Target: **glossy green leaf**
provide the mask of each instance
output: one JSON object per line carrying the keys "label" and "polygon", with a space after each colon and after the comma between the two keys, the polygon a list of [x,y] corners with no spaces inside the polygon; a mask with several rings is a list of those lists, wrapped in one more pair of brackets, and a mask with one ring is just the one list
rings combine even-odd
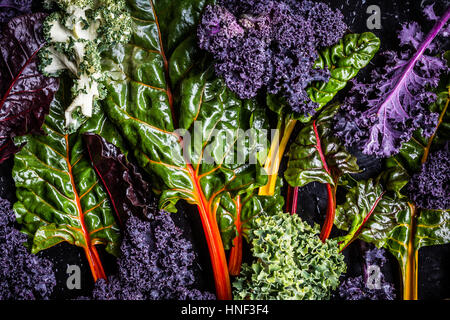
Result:
{"label": "glossy green leaf", "polygon": [[332,120],[337,112],[339,107],[335,105],[326,109],[319,115],[318,119],[302,129],[298,135],[295,141],[291,146],[289,153],[289,159],[285,175],[287,182],[294,187],[301,187],[311,182],[327,183],[333,185],[337,183],[339,177],[347,173],[354,173],[359,172],[359,168],[356,162],[358,160],[349,153],[336,137],[333,135],[331,126]]}
{"label": "glossy green leaf", "polygon": [[[283,185],[283,180],[278,178],[274,195],[272,196],[261,196],[257,194],[257,189],[254,189],[246,193],[239,195],[239,205],[238,207],[237,197],[232,198],[232,195],[228,192],[221,195],[217,210],[217,217],[221,231],[222,237],[224,244],[226,250],[231,248],[233,239],[238,236],[238,230],[236,230],[236,225],[239,225],[241,234],[244,238],[248,240],[248,236],[253,228],[253,219],[262,214],[267,215],[273,215],[283,211],[284,203],[284,199],[281,194],[281,190]],[[239,219],[238,223],[235,222]]]}
{"label": "glossy green leaf", "polygon": [[411,279],[417,279],[417,251],[424,246],[443,244],[450,242],[450,219],[448,211],[427,210],[417,211],[414,206],[405,200],[385,193],[379,184],[370,180],[365,182],[360,182],[347,193],[345,203],[337,207],[335,225],[340,229],[348,231],[347,235],[339,238],[341,250],[345,248],[350,242],[357,238],[375,245],[380,248],[385,248],[393,254],[399,262],[403,277],[404,289],[409,291]]}
{"label": "glossy green leaf", "polygon": [[346,196],[346,201],[344,204],[337,206],[335,224],[338,228],[348,231],[348,234],[339,239],[341,251],[352,241],[358,237],[365,241],[374,243],[379,247],[387,247],[399,260],[403,261],[406,254],[407,236],[403,237],[407,233],[411,218],[410,208],[405,201],[396,199],[389,196],[384,192],[382,186],[371,180],[359,182],[349,190]]}
{"label": "glossy green leaf", "polygon": [[359,34],[348,34],[335,45],[331,47],[326,48],[321,51],[318,59],[314,65],[318,68],[329,68],[331,75],[329,82],[317,82],[306,89],[312,101],[316,102],[322,107],[332,100],[335,95],[346,86],[348,81],[355,77],[360,70],[368,65],[380,48],[380,39],[370,32]]}
{"label": "glossy green leaf", "polygon": [[[218,204],[221,195],[229,193],[231,198],[264,184],[267,179],[258,164],[267,146],[267,140],[260,143],[258,138],[265,124],[263,108],[257,105],[255,101],[242,101],[226,87],[223,81],[215,76],[212,68],[195,44],[196,24],[207,1],[195,0],[178,1],[168,0],[139,1],[130,0],[129,5],[134,24],[134,31],[131,42],[127,45],[118,47],[110,53],[108,67],[113,77],[107,86],[109,93],[104,104],[105,112],[125,138],[139,164],[152,178],[152,186],[159,195],[161,208],[172,212],[176,212],[176,203],[181,199],[198,206],[207,238],[214,269],[219,298],[228,298],[232,290],[225,292],[227,277],[225,256],[221,249],[223,245],[219,232],[219,226],[223,231],[233,227],[233,221],[223,214],[216,219]],[[254,135],[246,135],[245,129],[256,128]]]}
{"label": "glossy green leaf", "polygon": [[[194,66],[195,59],[189,54],[196,50],[187,46],[184,37],[195,30],[195,24],[206,1],[181,1],[174,6],[171,1],[140,1],[130,1],[135,30],[131,43],[112,52],[110,67],[117,77],[109,83],[109,94],[106,100],[105,109],[109,117],[117,126],[132,148],[139,163],[154,179],[154,186],[157,192],[161,193],[160,207],[170,211],[175,211],[175,205],[179,198],[198,204],[201,192],[205,201],[212,202],[217,195],[227,191],[239,193],[264,181],[264,176],[260,176],[255,165],[237,164],[232,159],[238,157],[236,151],[239,138],[247,146],[239,156],[249,159],[250,139],[237,134],[238,129],[246,130],[252,125],[261,126],[261,119],[256,119],[259,107],[252,101],[242,101],[226,88],[222,80],[215,77],[211,68],[203,68],[200,62]],[[166,26],[168,21],[174,26],[179,24],[183,30]],[[183,68],[185,72],[174,72]],[[171,84],[166,81],[170,76]],[[175,86],[176,96],[172,91]],[[187,67],[181,68],[181,63]]]}
{"label": "glossy green leaf", "polygon": [[[68,134],[65,129],[64,118],[64,111],[67,104],[64,97],[71,97],[67,93],[70,88],[62,86],[52,106],[43,126],[44,135],[30,135],[17,139],[19,143],[26,142],[24,148],[16,155],[13,171],[13,176],[16,186],[16,195],[18,200],[14,205],[18,223],[22,225],[22,231],[31,236],[31,246],[33,254],[64,241],[85,249],[90,263],[97,264],[96,257],[95,245],[104,244],[109,252],[116,253],[118,248],[120,234],[115,222],[115,217],[106,194],[85,154],[81,134],[85,132],[94,132],[102,135],[113,143],[121,146],[121,142],[116,136],[116,132],[103,114],[97,114],[85,123],[78,133]],[[93,270],[94,278],[99,275]]]}

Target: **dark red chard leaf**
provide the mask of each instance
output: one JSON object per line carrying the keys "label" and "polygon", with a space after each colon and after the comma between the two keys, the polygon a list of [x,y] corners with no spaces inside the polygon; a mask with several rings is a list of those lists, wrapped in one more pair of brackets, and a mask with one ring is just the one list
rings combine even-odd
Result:
{"label": "dark red chard leaf", "polygon": [[48,113],[50,104],[59,86],[57,78],[49,78],[42,75],[38,70],[37,52],[43,47],[44,41],[42,34],[42,23],[46,15],[42,12],[14,18],[7,23],[0,34],[0,163],[19,150],[21,146],[14,146],[13,137],[34,133],[39,133],[45,117]]}
{"label": "dark red chard leaf", "polygon": [[[136,166],[126,160],[125,155],[121,153],[120,149],[107,141],[99,135],[91,133],[84,133],[83,139],[88,151],[89,157],[97,174],[101,180],[108,193],[110,200],[117,215],[120,224],[123,226],[127,218],[130,213],[141,218],[149,216],[149,186],[143,179]],[[158,206],[155,203],[154,207]]]}
{"label": "dark red chard leaf", "polygon": [[6,22],[12,18],[19,15],[29,13],[31,12],[32,0],[0,0],[0,23]]}

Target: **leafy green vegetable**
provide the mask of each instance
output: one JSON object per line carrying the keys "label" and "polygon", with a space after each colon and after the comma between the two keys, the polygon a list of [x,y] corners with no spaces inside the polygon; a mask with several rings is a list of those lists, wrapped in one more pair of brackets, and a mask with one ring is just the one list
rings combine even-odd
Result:
{"label": "leafy green vegetable", "polygon": [[292,186],[302,187],[311,182],[327,183],[332,185],[336,185],[339,177],[347,173],[355,173],[359,172],[359,168],[356,162],[356,158],[352,156],[333,134],[331,124],[333,119],[339,108],[337,105],[333,105],[322,112],[317,119],[300,131],[295,141],[290,147],[288,167],[285,172],[285,177],[288,183]]}
{"label": "leafy green vegetable", "polygon": [[335,115],[339,108],[336,104],[322,111],[317,120],[313,120],[311,124],[303,128],[298,135],[289,152],[289,159],[285,173],[285,177],[290,186],[295,187],[301,187],[311,182],[325,183],[327,187],[328,201],[326,220],[322,229],[321,238],[324,242],[328,237],[331,231],[335,214],[336,200],[336,191],[339,178],[345,174],[359,172],[356,158],[352,156],[333,134],[331,124]]}
{"label": "leafy green vegetable", "polygon": [[[46,43],[41,34],[42,23],[47,15],[43,13],[36,13],[13,18],[3,26],[0,35],[0,108],[1,115],[0,128],[0,163],[7,159],[22,147],[13,143],[13,137],[34,133],[39,133],[40,129],[59,84],[58,79],[46,77],[39,73],[37,65],[38,61],[37,54]],[[31,2],[21,2],[16,9],[22,11],[31,6]],[[1,10],[14,8],[13,3],[0,3]],[[0,20],[5,17],[0,12]],[[6,8],[2,8],[2,4],[6,5]]]}
{"label": "leafy green vegetable", "polygon": [[358,237],[365,241],[374,243],[379,247],[384,247],[390,250],[399,260],[403,261],[403,256],[407,254],[405,248],[397,241],[404,236],[404,225],[408,225],[411,221],[411,212],[407,202],[389,196],[383,191],[383,187],[372,180],[357,182],[356,185],[349,190],[346,196],[346,201],[344,204],[337,206],[335,224],[340,229],[348,231],[347,235],[339,238],[341,252],[349,244]]}
{"label": "leafy green vegetable", "polygon": [[[253,220],[260,215],[272,215],[283,211],[284,199],[281,194],[283,180],[279,177],[275,192],[273,196],[261,196],[257,195],[257,188],[251,191],[242,195],[238,195],[235,199],[231,199],[229,194],[224,194],[224,197],[221,199],[218,211],[223,210],[233,219],[236,232],[233,233],[233,240],[230,252],[228,265],[230,274],[235,276],[240,274],[242,259],[242,242],[244,237],[250,243],[249,236],[253,229]],[[222,218],[226,216],[224,213],[221,213]],[[225,239],[224,235],[222,229],[222,238]]]}
{"label": "leafy green vegetable", "polygon": [[[111,51],[109,69],[115,76],[108,84],[109,95],[105,100],[105,109],[108,116],[114,123],[130,145],[139,164],[153,179],[152,187],[160,194],[160,208],[174,212],[176,203],[181,199],[198,206],[212,262],[218,299],[228,299],[232,296],[223,244],[219,229],[234,228],[234,220],[225,218],[216,218],[218,205],[222,194],[229,192],[233,197],[266,183],[258,164],[249,164],[249,157],[264,149],[266,142],[260,144],[245,136],[242,131],[253,127],[257,129],[262,125],[256,114],[263,114],[262,109],[252,101],[241,101],[224,85],[223,81],[215,77],[212,70],[203,66],[204,59],[195,46],[193,31],[206,1],[129,1],[133,23],[132,41]],[[248,117],[254,111],[254,116]]]}
{"label": "leafy green vegetable", "polygon": [[81,123],[74,115],[80,108],[80,116],[91,117],[97,100],[104,98],[105,94],[102,82],[108,75],[103,72],[101,66],[101,55],[102,51],[108,50],[118,43],[125,43],[129,41],[131,30],[131,19],[126,9],[124,0],[101,0],[91,1],[69,0],[45,0],[46,6],[58,5],[56,10],[47,17],[43,26],[44,34],[47,44],[39,53],[41,62],[39,67],[44,75],[51,76],[58,76],[66,71],[74,80],[72,88],[73,100],[65,111],[66,125],[76,130]]}
{"label": "leafy green vegetable", "polygon": [[404,200],[389,196],[383,192],[381,186],[370,180],[366,182],[361,182],[350,190],[345,204],[338,206],[335,223],[338,228],[348,230],[349,234],[341,239],[341,250],[353,240],[359,238],[366,242],[373,243],[379,248],[384,247],[398,259],[402,273],[405,299],[417,298],[417,264],[418,250],[424,246],[450,243],[450,215],[448,211],[424,210],[419,213],[413,205]]}
{"label": "leafy green vegetable", "polygon": [[[320,81],[314,83],[306,89],[311,101],[318,103],[320,107],[315,111],[320,111],[327,103],[331,101],[336,94],[345,87],[348,81],[355,77],[360,70],[368,65],[379,49],[380,45],[380,40],[372,33],[364,33],[360,34],[348,34],[335,45],[322,50],[315,64],[315,68],[328,68],[331,73],[331,77],[328,82]],[[273,195],[278,170],[284,151],[297,120],[303,123],[308,123],[312,117],[307,117],[296,114],[290,114],[286,101],[270,94],[267,99],[267,105],[273,111],[279,114],[279,121],[277,129],[281,129],[279,136],[275,138],[270,149],[268,159],[264,167],[266,171],[270,173],[268,185],[260,189],[260,195]]]}
{"label": "leafy green vegetable", "polygon": [[348,81],[355,77],[359,71],[368,65],[380,48],[380,39],[370,32],[359,34],[348,34],[335,45],[322,50],[318,59],[315,64],[315,68],[328,68],[331,73],[331,79],[327,82],[317,82],[310,86],[307,91],[311,100],[317,103],[322,107],[332,100],[335,95],[346,86]]}
{"label": "leafy green vegetable", "polygon": [[101,113],[96,115],[83,125],[79,133],[69,134],[65,131],[64,110],[67,104],[67,86],[62,86],[56,97],[44,122],[43,129],[46,135],[31,135],[18,138],[18,143],[27,142],[22,150],[16,155],[13,171],[13,176],[16,186],[17,203],[13,204],[18,223],[22,225],[22,231],[31,236],[31,247],[33,253],[46,249],[64,241],[83,248],[86,253],[94,279],[106,278],[95,245],[104,244],[108,252],[115,253],[118,249],[119,232],[107,196],[97,178],[96,174],[84,152],[81,134],[85,132],[93,132],[101,134],[115,144],[120,145],[114,130]]}
{"label": "leafy green vegetable", "polygon": [[323,244],[318,237],[319,229],[316,225],[313,229],[297,215],[291,215],[283,213],[279,213],[271,216],[262,215],[255,219],[255,228],[251,234],[253,255],[256,259],[251,265],[243,264],[241,275],[233,284],[235,290],[233,296],[237,299],[264,300],[271,299],[283,299],[310,300],[329,299],[331,290],[336,288],[339,284],[339,277],[346,269],[343,255],[339,255],[337,242],[332,239]]}
{"label": "leafy green vegetable", "polygon": [[[422,165],[426,163],[432,150],[437,150],[448,141],[450,136],[449,121],[450,82],[448,76],[443,77],[437,90],[437,101],[430,106],[431,111],[439,114],[439,121],[433,134],[428,139],[423,136],[421,130],[417,130],[410,141],[403,143],[402,147],[396,156],[386,159],[386,170],[381,177],[386,186],[387,190],[396,192],[399,197],[409,196],[404,189],[414,174],[420,171]],[[425,246],[445,244],[450,242],[450,210],[437,210],[421,209],[414,203],[410,201],[409,205],[413,214],[404,243],[406,252],[402,255],[400,263],[402,267],[404,291],[404,299],[417,299],[418,265],[418,252],[420,248]]]}

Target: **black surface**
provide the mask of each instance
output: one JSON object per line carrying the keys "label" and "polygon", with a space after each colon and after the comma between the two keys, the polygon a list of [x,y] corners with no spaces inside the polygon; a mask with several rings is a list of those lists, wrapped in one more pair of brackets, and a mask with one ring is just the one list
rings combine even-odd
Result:
{"label": "black surface", "polygon": [[[382,44],[382,50],[398,48],[396,32],[400,27],[400,23],[415,20],[422,25],[427,32],[433,23],[426,22],[422,14],[422,7],[430,1],[364,0],[347,0],[338,1],[327,0],[329,5],[342,11],[351,32],[360,32],[371,31],[381,38]],[[82,249],[62,243],[39,254],[54,260],[57,276],[57,286],[53,295],[53,299],[72,299],[78,296],[88,296],[93,284],[92,277]],[[439,246],[422,248],[419,253],[419,299],[441,299],[450,298],[450,245]],[[197,287],[214,292],[214,285],[208,253],[199,217],[195,208],[186,204],[179,203],[180,213],[173,215],[176,224],[183,229],[186,237],[192,241],[194,248],[198,253]],[[300,189],[297,213],[308,222],[323,223],[326,204],[326,194],[324,186],[314,183]],[[0,165],[0,196],[8,199],[12,202],[16,201],[11,171],[13,161],[10,160]],[[355,276],[361,274],[362,263],[360,245],[357,240],[344,251],[348,265],[347,276]],[[360,166],[365,170],[358,178],[365,179],[376,176],[382,168],[379,160],[358,154]],[[79,265],[82,271],[82,285],[80,290],[69,290],[66,285],[67,276],[66,269],[69,264]],[[367,30],[366,21],[369,15],[366,11],[368,6],[374,4],[379,5],[382,17],[382,30]],[[397,290],[397,296],[401,297],[398,264],[393,256],[389,256],[389,260],[383,269],[386,279],[395,283]],[[115,270],[114,258],[100,250],[100,254],[108,275]],[[436,7],[439,14],[448,1],[436,1]],[[370,69],[370,65],[360,76],[364,77]],[[40,1],[35,1],[35,8],[39,8]],[[249,259],[248,249],[243,259]],[[333,235],[337,234],[334,229]],[[372,64],[376,63],[376,58]]]}

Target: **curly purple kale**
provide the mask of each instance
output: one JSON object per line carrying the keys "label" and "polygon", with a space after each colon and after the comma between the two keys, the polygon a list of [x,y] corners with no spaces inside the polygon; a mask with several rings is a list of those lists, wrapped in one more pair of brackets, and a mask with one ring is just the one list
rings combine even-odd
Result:
{"label": "curly purple kale", "polygon": [[364,258],[364,275],[346,279],[341,284],[338,291],[339,297],[346,300],[394,300],[396,296],[394,286],[390,283],[386,282],[382,273],[379,274],[380,279],[376,280],[379,283],[374,283],[373,286],[368,285],[368,279],[369,275],[367,274],[370,266],[376,266],[380,268],[386,263],[386,259],[384,255],[385,251],[381,249],[375,248],[365,251],[363,258]]}
{"label": "curly purple kale", "polygon": [[406,49],[399,53],[388,51],[383,54],[386,61],[384,67],[375,69],[368,84],[354,82],[348,96],[343,102],[341,110],[336,117],[336,133],[347,147],[357,146],[366,154],[381,157],[388,157],[398,153],[403,143],[410,140],[416,130],[421,129],[423,136],[428,137],[432,135],[438,121],[438,114],[429,112],[428,106],[436,100],[436,94],[429,91],[438,86],[441,75],[449,71],[445,60],[440,57],[442,51],[439,47],[438,42],[431,42],[441,31],[450,14],[448,10],[426,37],[417,23],[404,24],[399,36],[401,46]]}
{"label": "curly purple kale", "polygon": [[418,207],[426,209],[443,210],[450,209],[450,153],[448,143],[443,149],[430,154],[426,163],[423,164],[420,172],[414,175],[411,179],[407,187],[408,196]]}
{"label": "curly purple kale", "polygon": [[144,221],[134,216],[128,218],[121,247],[121,255],[118,261],[119,270],[117,275],[108,277],[108,282],[101,280],[97,281],[93,293],[93,298],[99,300],[165,300],[169,299],[184,300],[203,300],[216,298],[212,293],[202,292],[191,287],[195,280],[193,270],[195,255],[190,242],[183,238],[181,230],[176,227],[169,213],[162,211],[151,221]]}
{"label": "curly purple kale", "polygon": [[262,88],[266,88],[269,93],[284,95],[292,110],[303,115],[313,115],[318,105],[311,101],[305,89],[314,81],[329,81],[329,71],[313,68],[318,55],[317,48],[328,46],[337,42],[344,34],[347,28],[340,12],[331,10],[327,5],[310,1],[270,0],[259,1],[253,0],[220,0],[217,5],[207,6],[198,29],[199,47],[213,54],[216,63],[215,68],[218,75],[223,77],[227,86],[242,99],[255,97]]}
{"label": "curly purple kale", "polygon": [[49,299],[55,285],[57,285],[52,262],[48,260],[29,253],[24,245],[27,241],[27,236],[15,228],[14,224],[16,220],[9,201],[0,198],[0,300],[26,300]]}

